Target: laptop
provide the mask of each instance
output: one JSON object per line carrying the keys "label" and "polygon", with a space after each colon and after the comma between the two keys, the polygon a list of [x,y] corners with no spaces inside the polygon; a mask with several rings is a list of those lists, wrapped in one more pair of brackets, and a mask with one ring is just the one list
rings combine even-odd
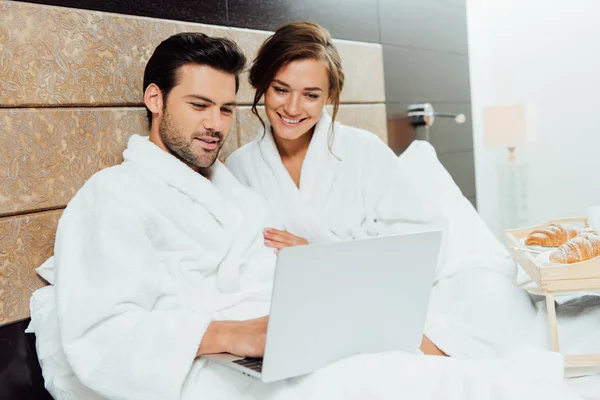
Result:
{"label": "laptop", "polygon": [[440,230],[418,233],[381,237],[337,243],[309,245],[285,248],[278,253],[264,355],[263,359],[238,357],[230,354],[216,354],[203,356],[213,361],[222,364],[267,383],[311,373],[334,362],[357,354],[396,351],[417,352],[421,342],[431,290],[437,265],[442,236]]}

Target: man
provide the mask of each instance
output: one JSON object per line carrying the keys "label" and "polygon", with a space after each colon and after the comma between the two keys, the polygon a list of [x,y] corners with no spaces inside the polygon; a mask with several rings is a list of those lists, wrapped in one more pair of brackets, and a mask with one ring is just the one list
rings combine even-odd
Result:
{"label": "man", "polygon": [[[150,125],[149,139],[135,135],[129,141],[122,164],[96,173],[72,199],[59,222],[55,248],[56,275],[54,285],[37,291],[32,299],[32,328],[37,336],[38,352],[48,390],[58,399],[243,399],[384,398],[452,398],[479,399],[482,393],[492,399],[489,378],[473,367],[466,374],[464,364],[448,364],[454,360],[435,359],[399,353],[390,353],[350,358],[310,376],[266,385],[230,369],[204,361],[201,354],[227,352],[245,356],[263,356],[275,256],[263,243],[262,232],[268,214],[256,196],[240,185],[216,158],[232,124],[239,75],[246,59],[233,41],[184,32],[161,42],[148,62],[144,77],[144,97]],[[509,399],[505,390],[497,390],[499,397]]]}
{"label": "man", "polygon": [[[84,386],[106,398],[178,399],[194,358],[205,353],[230,352],[251,357],[263,354],[267,317],[269,296],[275,256],[260,240],[266,214],[257,197],[239,185],[222,164],[215,162],[233,121],[240,73],[247,61],[239,47],[230,40],[185,33],[173,36],[160,44],[148,62],[144,77],[144,101],[147,107],[150,132],[149,139],[135,135],[130,139],[122,164],[96,173],[70,202],[59,223],[55,248],[56,277],[55,292],[60,337],[68,365]],[[50,388],[57,383],[46,369],[43,373]],[[46,336],[35,328],[43,343]]]}

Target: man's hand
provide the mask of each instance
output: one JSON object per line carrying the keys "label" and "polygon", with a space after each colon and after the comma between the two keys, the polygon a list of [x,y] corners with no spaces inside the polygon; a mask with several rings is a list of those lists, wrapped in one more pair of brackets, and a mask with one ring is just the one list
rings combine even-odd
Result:
{"label": "man's hand", "polygon": [[209,326],[198,349],[197,356],[205,354],[225,353],[229,353],[245,357],[263,357],[264,353],[268,320],[268,316],[244,321],[213,321]]}
{"label": "man's hand", "polygon": [[301,245],[307,245],[308,241],[305,239],[294,235],[286,231],[283,231],[272,228],[266,228],[263,232],[264,237],[266,246],[272,248],[277,251],[283,248]]}
{"label": "man's hand", "polygon": [[227,352],[236,355],[246,357],[263,357],[265,348],[267,326],[269,317],[265,316],[260,318],[239,322],[230,330],[227,347],[228,348]]}

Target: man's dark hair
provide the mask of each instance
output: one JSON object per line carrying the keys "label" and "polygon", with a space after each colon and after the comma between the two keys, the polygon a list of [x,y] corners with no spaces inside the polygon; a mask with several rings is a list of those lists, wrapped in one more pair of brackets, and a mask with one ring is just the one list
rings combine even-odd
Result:
{"label": "man's dark hair", "polygon": [[[170,37],[159,44],[150,58],[145,68],[143,84],[143,94],[150,84],[155,83],[162,92],[164,104],[166,104],[167,98],[171,90],[177,83],[177,73],[179,68],[187,64],[196,64],[209,66],[217,70],[235,75],[236,94],[239,88],[239,75],[246,66],[246,56],[235,42],[226,38],[214,38],[201,33],[180,33]],[[152,113],[146,106],[149,127],[152,123]]]}

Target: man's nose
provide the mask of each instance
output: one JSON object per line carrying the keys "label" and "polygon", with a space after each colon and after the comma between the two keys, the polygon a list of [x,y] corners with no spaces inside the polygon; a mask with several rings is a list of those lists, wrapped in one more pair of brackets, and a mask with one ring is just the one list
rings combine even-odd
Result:
{"label": "man's nose", "polygon": [[223,123],[223,117],[219,108],[215,107],[213,111],[207,114],[207,118],[203,121],[203,125],[206,130],[222,131]]}

